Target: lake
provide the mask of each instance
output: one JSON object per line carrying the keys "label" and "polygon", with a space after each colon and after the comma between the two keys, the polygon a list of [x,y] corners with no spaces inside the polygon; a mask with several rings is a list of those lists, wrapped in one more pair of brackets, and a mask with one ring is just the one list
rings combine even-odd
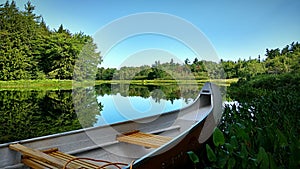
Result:
{"label": "lake", "polygon": [[156,85],[141,85],[119,84],[104,84],[93,87],[79,88],[67,90],[0,90],[0,134],[0,143],[8,142],[30,138],[89,127],[97,126],[135,119],[181,108],[191,104],[198,94],[202,85],[179,85],[165,84],[160,86]]}

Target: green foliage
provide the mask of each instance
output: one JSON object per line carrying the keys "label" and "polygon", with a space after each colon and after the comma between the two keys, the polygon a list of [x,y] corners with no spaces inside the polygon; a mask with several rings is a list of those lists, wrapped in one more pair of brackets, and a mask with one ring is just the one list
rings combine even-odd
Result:
{"label": "green foliage", "polygon": [[[299,117],[300,85],[300,74],[288,73],[289,74],[256,76],[250,80],[241,80],[236,84],[229,87],[229,93],[232,98],[239,101],[238,104],[226,105],[224,111],[222,120],[219,126],[215,131],[212,138],[214,143],[211,147],[206,149],[207,153],[208,163],[204,161],[204,166],[211,166],[214,168],[299,168],[300,164],[299,155],[300,150],[299,143],[299,134],[300,128],[299,123],[300,115]],[[212,158],[214,153],[217,158]],[[224,145],[222,138],[224,136]]]}
{"label": "green foliage", "polygon": [[216,63],[212,62],[207,62],[209,69],[204,66],[204,61],[198,61],[197,63],[193,63],[191,66],[187,65],[182,65],[171,60],[170,62],[162,63],[157,61],[151,66],[146,65],[137,67],[128,67],[124,66],[119,69],[107,68],[106,69],[102,67],[98,69],[96,77],[97,80],[155,80],[190,80],[194,79],[199,80],[204,80],[209,79],[209,75],[212,78],[219,78],[222,76],[217,76],[220,71],[217,69],[222,69]]}
{"label": "green foliage", "polygon": [[114,68],[108,68],[106,69],[102,67],[100,68],[98,68],[96,75],[96,80],[112,80],[116,71],[116,69]]}
{"label": "green foliage", "polygon": [[292,43],[281,50],[277,49],[266,50],[267,59],[261,62],[260,59],[238,60],[237,62],[220,60],[222,61],[218,63],[210,61],[199,60],[196,57],[192,63],[189,59],[186,59],[184,64],[174,63],[173,59],[168,63],[161,63],[157,60],[152,66],[128,67],[123,67],[119,70],[107,68],[96,68],[101,62],[101,58],[94,43],[92,38],[81,33],[72,34],[60,24],[58,30],[50,31],[43,18],[33,13],[35,8],[29,1],[25,6],[24,12],[18,9],[14,1],[10,3],[8,1],[0,7],[0,22],[2,23],[0,27],[0,80],[41,79],[72,79],[80,81],[97,79],[98,80],[103,80],[120,79],[124,80],[139,79],[162,79],[166,80],[175,79],[195,79],[199,80],[206,79],[235,78],[249,78],[261,74],[276,74],[288,72],[299,72],[299,64],[300,45],[297,43]]}
{"label": "green foliage", "polygon": [[[73,81],[69,80],[65,80],[49,79],[44,79],[42,80],[27,80],[7,81],[0,81],[0,91],[5,90],[17,90],[21,91],[26,90],[64,90],[71,89],[74,87],[79,87],[75,85],[73,85]],[[87,86],[86,84],[82,84],[82,86]]]}
{"label": "green foliage", "polygon": [[248,102],[253,100],[253,99],[262,97],[270,93],[270,92],[274,92],[277,90],[287,90],[287,93],[294,89],[294,92],[300,92],[299,88],[300,84],[300,74],[298,73],[284,73],[286,74],[281,74],[275,75],[277,74],[265,75],[260,75],[253,78],[249,81],[244,79],[239,79],[239,81],[235,84],[233,83],[227,91],[231,98],[232,99],[241,102]]}
{"label": "green foliage", "polygon": [[136,79],[143,80],[169,80],[173,79],[180,80],[194,79],[198,80],[211,79],[239,78],[243,80],[247,80],[259,75],[270,74],[275,75],[290,72],[299,72],[300,50],[300,46],[298,42],[286,46],[280,53],[280,49],[272,50],[267,50],[267,60],[261,60],[260,56],[256,59],[243,60],[239,59],[238,61],[225,61],[221,59],[220,63],[202,60],[200,62],[196,57],[192,63],[187,58],[184,64],[175,63],[171,58],[171,62],[161,63],[160,61],[156,61],[152,66],[128,67],[121,67],[120,69],[102,68],[98,68],[97,76],[97,80],[109,80],[113,79],[128,80]]}
{"label": "green foliage", "polygon": [[[72,34],[61,25],[57,31],[50,31],[41,17],[34,14],[35,7],[29,2],[25,5],[24,11],[19,10],[16,6],[15,1],[10,2],[8,0],[6,3],[0,6],[0,59],[0,80],[6,80],[45,79],[45,78],[56,79],[72,79],[75,63],[77,61],[79,65],[84,65],[85,69],[81,71],[95,78],[95,72],[90,71],[96,71],[98,65],[101,61],[100,55],[96,51],[96,46],[93,42],[91,37],[81,34],[83,33]],[[94,63],[91,65],[87,66],[82,63]]]}
{"label": "green foliage", "polygon": [[214,152],[208,144],[207,143],[206,148],[207,156],[210,162],[216,162],[217,160],[217,158]]}
{"label": "green foliage", "polygon": [[113,94],[114,95],[119,94],[124,97],[129,96],[140,96],[145,98],[149,98],[150,96],[155,100],[158,102],[162,99],[169,100],[172,102],[176,99],[183,98],[185,98],[187,103],[189,98],[195,98],[198,94],[199,90],[202,86],[204,84],[197,86],[199,85],[189,85],[185,84],[181,85],[176,84],[154,85],[144,85],[122,84],[112,84],[108,83],[110,84],[103,84],[95,86],[95,88],[97,95]]}
{"label": "green foliage", "polygon": [[98,66],[102,61],[101,57],[100,56],[100,52],[96,52],[97,48],[96,44],[93,43],[93,41],[92,37],[84,35],[81,33],[75,35],[75,39],[79,40],[79,44],[78,42],[76,47],[81,50],[76,59],[76,62],[74,66],[74,70],[73,79],[76,80],[80,81],[85,80],[95,80]]}
{"label": "green foliage", "polygon": [[189,157],[194,164],[196,164],[200,162],[199,157],[192,151],[188,151],[187,153]]}
{"label": "green foliage", "polygon": [[221,60],[221,64],[224,69],[227,78],[237,78],[235,77],[244,78],[249,78],[253,77],[257,75],[266,74],[278,74],[290,72],[299,72],[299,65],[300,45],[298,42],[296,43],[293,42],[292,44],[287,46],[281,50],[278,48],[276,49],[266,50],[266,60],[261,61],[260,56],[256,59],[243,60],[239,59],[237,62],[229,61],[225,61]]}
{"label": "green foliage", "polygon": [[[72,34],[61,25],[57,30],[49,30],[43,18],[33,13],[35,8],[29,1],[22,12],[16,6],[15,1],[6,1],[0,8],[0,81],[16,80],[45,79],[73,79],[80,82],[88,80],[134,80],[138,79],[143,80],[143,85],[147,79],[152,79],[156,82],[161,82],[180,80],[219,78],[241,78],[238,82],[230,86],[228,93],[231,99],[238,101],[239,105],[226,105],[224,110],[223,119],[219,127],[215,131],[212,138],[212,144],[207,144],[205,150],[208,161],[202,161],[204,166],[209,166],[217,168],[300,168],[299,116],[300,88],[300,46],[298,42],[288,45],[282,49],[266,49],[266,60],[255,59],[232,61],[222,61],[218,63],[196,59],[192,62],[187,58],[183,64],[176,63],[172,60],[168,63],[161,63],[157,61],[151,66],[129,67],[123,67],[118,70],[109,68],[97,68],[101,58],[93,41],[92,37],[80,33]],[[36,92],[4,91],[0,93],[0,106],[1,142],[16,140],[80,128],[79,122],[76,117],[76,112],[84,127],[91,126],[95,121],[95,114],[102,105],[95,104],[95,93],[88,89],[78,88],[74,93],[74,100],[70,99],[72,94],[61,90]],[[119,88],[95,88],[98,93],[116,92],[126,96],[142,95],[146,97],[151,96],[158,101],[162,98],[173,100],[182,94],[187,97],[192,93],[188,86],[172,87],[168,85],[150,86],[130,86],[128,91],[124,91]],[[77,106],[74,110],[72,100]],[[15,81],[11,84],[19,83]]]}
{"label": "green foliage", "polygon": [[34,37],[36,37],[38,33],[35,29],[39,26],[33,21],[38,17],[31,13],[32,6],[27,12],[19,12],[14,1],[10,3],[7,1],[3,7],[0,7],[0,20],[1,24],[0,29],[0,45],[1,43],[0,52],[0,79],[4,80],[8,80],[29,79],[31,78],[35,65],[37,65],[36,59],[33,53],[31,44],[38,40]]}
{"label": "green foliage", "polygon": [[225,141],[224,136],[220,129],[216,128],[213,134],[213,141],[215,146],[217,146],[217,147],[225,144]]}
{"label": "green foliage", "polygon": [[19,140],[30,138],[78,129],[82,127],[81,126],[73,107],[72,96],[71,91],[55,90],[57,91],[17,91],[11,90],[13,91],[0,91],[0,115],[1,113],[0,121],[1,125],[0,130],[1,135],[0,138],[0,143],[2,143]]}
{"label": "green foliage", "polygon": [[269,168],[269,164],[268,155],[263,147],[259,147],[259,151],[256,158],[257,158],[257,164],[260,164],[260,167],[264,169],[267,168]]}
{"label": "green foliage", "polygon": [[41,16],[37,16],[34,12],[35,7],[29,2],[25,5],[24,12],[18,9],[14,1],[10,3],[8,1],[0,7],[0,44],[0,80],[41,79],[72,79],[80,81],[97,79],[98,80],[106,80],[117,79],[126,80],[139,79],[143,80],[150,79],[168,80],[173,79],[195,79],[199,80],[206,79],[235,78],[250,78],[262,74],[277,74],[289,72],[299,72],[299,62],[300,46],[298,42],[288,45],[281,50],[279,48],[275,49],[266,49],[266,60],[255,59],[232,61],[223,61],[216,63],[211,61],[199,60],[195,58],[192,63],[189,59],[184,60],[184,64],[174,63],[173,59],[168,63],[161,63],[157,60],[152,66],[128,67],[123,67],[118,70],[107,68],[96,68],[101,62],[100,53],[97,52],[97,48],[93,41],[92,37],[79,33],[72,34],[69,30],[65,29],[61,23],[58,30],[50,30]]}
{"label": "green foliage", "polygon": [[99,115],[99,113],[101,110],[103,106],[104,105],[99,104],[96,102],[97,98],[96,99],[96,94],[93,89],[94,88],[77,88],[72,91],[72,93],[74,106],[75,112],[76,110],[77,117],[82,127],[85,128],[93,126],[97,121],[96,115]]}

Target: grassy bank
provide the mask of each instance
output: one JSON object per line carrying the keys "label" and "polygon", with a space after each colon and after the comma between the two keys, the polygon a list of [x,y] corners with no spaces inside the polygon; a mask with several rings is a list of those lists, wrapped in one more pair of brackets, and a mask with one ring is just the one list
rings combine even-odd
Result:
{"label": "grassy bank", "polygon": [[157,85],[174,84],[201,84],[209,81],[220,85],[223,86],[228,86],[232,83],[237,82],[238,79],[220,79],[202,80],[162,80],[159,79],[155,80],[120,80],[102,81],[96,81],[96,84],[108,83],[115,84],[121,83],[125,84],[129,84],[146,85]]}
{"label": "grassy bank", "polygon": [[49,79],[45,80],[27,80],[7,81],[0,81],[0,90],[65,90],[72,89],[73,87],[90,86],[95,84],[91,82],[83,82],[74,84],[72,80],[66,80]]}
{"label": "grassy bank", "polygon": [[72,88],[72,81],[70,80],[18,80],[14,81],[0,81],[0,89],[3,90],[12,90],[33,89],[57,89]]}
{"label": "grassy bank", "polygon": [[222,86],[228,86],[232,83],[237,81],[237,79],[213,79],[211,80],[114,80],[108,81],[105,80],[89,81],[74,83],[74,81],[72,80],[28,80],[6,81],[0,81],[0,90],[66,90],[71,89],[75,87],[80,87],[97,85],[105,83],[108,84],[126,84],[147,85],[158,85],[179,84],[200,84],[209,81],[213,82]]}
{"label": "grassy bank", "polygon": [[83,81],[85,82],[76,82],[75,84],[73,80],[65,80],[51,79],[47,79],[45,80],[25,80],[5,81],[0,81],[0,90],[67,90],[71,89],[75,87],[80,87],[91,86],[95,85],[95,82]]}

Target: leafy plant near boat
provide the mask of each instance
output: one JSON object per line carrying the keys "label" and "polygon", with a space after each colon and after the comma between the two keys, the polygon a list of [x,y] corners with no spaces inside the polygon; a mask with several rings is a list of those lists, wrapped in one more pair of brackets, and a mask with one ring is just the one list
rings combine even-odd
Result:
{"label": "leafy plant near boat", "polygon": [[300,164],[300,146],[299,133],[300,129],[299,125],[300,95],[300,78],[299,74],[287,74],[258,76],[248,81],[242,80],[229,88],[229,94],[235,100],[239,101],[239,103],[225,106],[222,122],[213,134],[212,142],[206,145],[206,155],[208,160],[203,162],[203,166],[210,166],[214,168],[299,168]]}

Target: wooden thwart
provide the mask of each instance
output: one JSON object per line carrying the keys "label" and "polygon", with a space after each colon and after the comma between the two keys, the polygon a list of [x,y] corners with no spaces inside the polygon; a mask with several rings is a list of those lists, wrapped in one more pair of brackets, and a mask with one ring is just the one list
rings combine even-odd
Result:
{"label": "wooden thwart", "polygon": [[117,136],[117,140],[121,142],[129,143],[152,148],[157,148],[165,144],[171,140],[173,139],[170,137],[157,135],[145,133],[138,131],[132,131],[134,132],[127,133]]}
{"label": "wooden thwart", "polygon": [[[12,144],[8,146],[10,149],[18,151],[22,153],[22,162],[26,165],[32,168],[37,169],[43,169],[47,168],[58,169],[62,169],[67,162],[71,160],[76,158],[77,157],[71,155],[60,152],[57,148],[53,148],[48,150],[43,151],[32,149],[31,149],[20,144]],[[66,168],[69,169],[80,169],[78,168],[85,169],[93,168],[95,169],[101,167],[93,163],[88,162],[81,160],[77,160],[69,163]]]}

